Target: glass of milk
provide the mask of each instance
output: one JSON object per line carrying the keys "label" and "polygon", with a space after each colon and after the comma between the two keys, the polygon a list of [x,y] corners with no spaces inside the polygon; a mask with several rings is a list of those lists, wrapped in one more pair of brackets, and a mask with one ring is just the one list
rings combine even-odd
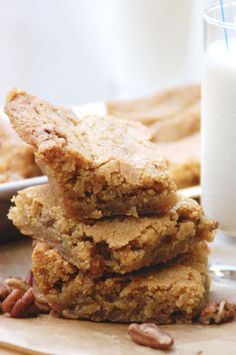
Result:
{"label": "glass of milk", "polygon": [[[227,2],[223,4],[223,12],[219,0],[218,5],[213,6],[206,11],[204,16],[205,30],[205,50],[202,87],[202,152],[201,150],[202,164],[201,182],[202,190],[202,204],[207,217],[218,221],[221,232],[221,238],[224,242],[218,250],[223,256],[227,255],[227,262],[231,263],[228,251],[225,255],[223,251],[226,246],[230,244],[229,252],[233,251],[232,259],[235,259],[235,254],[236,240],[230,237],[236,237],[236,1]],[[232,271],[236,270],[236,266],[231,265],[221,264],[218,268],[218,274],[222,277],[229,275],[233,279],[236,274]],[[222,270],[226,270],[225,274]]]}

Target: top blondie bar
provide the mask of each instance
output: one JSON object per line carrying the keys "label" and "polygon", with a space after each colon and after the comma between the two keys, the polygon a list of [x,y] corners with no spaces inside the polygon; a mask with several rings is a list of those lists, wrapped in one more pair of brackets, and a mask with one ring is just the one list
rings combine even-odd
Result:
{"label": "top blondie bar", "polygon": [[14,89],[8,95],[5,110],[9,117],[13,126],[22,139],[33,146],[35,150],[36,160],[43,172],[47,175],[64,207],[66,213],[71,216],[77,216],[82,219],[98,219],[105,216],[124,215],[131,215],[135,216],[161,213],[166,211],[176,203],[176,187],[168,172],[166,160],[159,155],[154,144],[150,142],[149,132],[143,125],[137,122],[116,119],[109,117],[87,116],[83,118],[79,118],[69,109],[62,107],[56,107],[47,102],[20,90]]}

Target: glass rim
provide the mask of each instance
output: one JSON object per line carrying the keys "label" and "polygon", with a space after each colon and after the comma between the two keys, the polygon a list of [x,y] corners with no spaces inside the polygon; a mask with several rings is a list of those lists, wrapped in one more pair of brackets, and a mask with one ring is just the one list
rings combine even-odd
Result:
{"label": "glass rim", "polygon": [[[236,30],[236,22],[232,22],[224,21],[221,19],[216,19],[211,16],[211,12],[213,11],[221,8],[221,5],[218,3],[216,3],[212,5],[205,10],[204,9],[204,14],[203,16],[205,21],[210,24],[220,27]],[[231,2],[226,2],[224,3],[224,7],[231,6],[233,6],[232,5],[236,7],[236,1],[229,1]]]}

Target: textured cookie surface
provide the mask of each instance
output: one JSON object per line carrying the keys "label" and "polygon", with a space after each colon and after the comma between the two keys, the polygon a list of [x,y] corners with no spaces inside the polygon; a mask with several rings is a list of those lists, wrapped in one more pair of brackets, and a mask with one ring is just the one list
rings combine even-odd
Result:
{"label": "textured cookie surface", "polygon": [[206,219],[201,208],[196,201],[189,199],[179,201],[172,209],[161,216],[139,217],[122,217],[108,218],[96,221],[89,224],[65,216],[61,207],[51,190],[49,184],[20,191],[15,199],[15,206],[10,209],[9,217],[22,233],[33,237],[34,239],[46,242],[60,253],[67,260],[82,270],[94,275],[99,275],[116,272],[121,274],[147,266],[167,261],[182,253],[186,252],[201,240],[211,241],[213,236],[214,223]]}
{"label": "textured cookie surface", "polygon": [[176,187],[167,170],[167,163],[157,152],[155,145],[149,141],[149,131],[140,123],[106,117],[90,116],[78,119],[71,110],[54,106],[27,93],[19,90],[14,90],[9,93],[5,109],[13,126],[21,137],[26,142],[34,146],[37,161],[44,173],[48,176],[55,187],[67,213],[83,218],[100,218],[104,216],[121,215],[142,215],[159,213],[167,210],[176,203]]}
{"label": "textured cookie surface", "polygon": [[58,314],[67,318],[77,318],[88,319],[96,321],[137,322],[153,321],[160,324],[179,322],[189,322],[198,316],[207,301],[209,285],[209,280],[207,266],[207,248],[204,243],[197,246],[191,254],[186,254],[176,261],[162,268],[152,267],[133,273],[105,278],[92,278],[85,275],[74,266],[61,257],[55,250],[42,243],[38,243],[33,251],[32,262],[33,273],[37,284],[35,290]]}

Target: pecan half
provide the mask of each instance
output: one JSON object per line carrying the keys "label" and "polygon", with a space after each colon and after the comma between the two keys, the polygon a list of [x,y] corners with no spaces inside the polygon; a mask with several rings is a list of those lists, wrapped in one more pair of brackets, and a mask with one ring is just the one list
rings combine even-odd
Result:
{"label": "pecan half", "polygon": [[168,349],[173,345],[174,341],[170,334],[164,331],[155,324],[153,323],[145,323],[141,324],[131,324],[128,328],[128,332],[129,334],[135,342],[141,345],[147,346],[158,349],[162,349],[163,350]]}
{"label": "pecan half", "polygon": [[234,304],[229,303],[223,300],[219,303],[213,302],[214,301],[208,303],[207,305],[202,311],[200,315],[199,321],[203,324],[208,325],[212,323],[213,323],[217,324],[231,321],[235,318],[236,312],[236,305]]}
{"label": "pecan half", "polygon": [[26,291],[29,287],[27,281],[21,278],[15,277],[10,277],[5,280],[6,285],[8,286],[11,291],[15,289],[25,290]]}
{"label": "pecan half", "polygon": [[12,316],[10,317],[16,318],[33,317],[38,315],[39,314],[39,310],[35,304],[34,301],[34,295],[33,290],[34,289],[30,288],[26,291],[22,289],[15,289],[11,291],[11,292],[2,303],[2,309],[4,313],[8,313]]}

